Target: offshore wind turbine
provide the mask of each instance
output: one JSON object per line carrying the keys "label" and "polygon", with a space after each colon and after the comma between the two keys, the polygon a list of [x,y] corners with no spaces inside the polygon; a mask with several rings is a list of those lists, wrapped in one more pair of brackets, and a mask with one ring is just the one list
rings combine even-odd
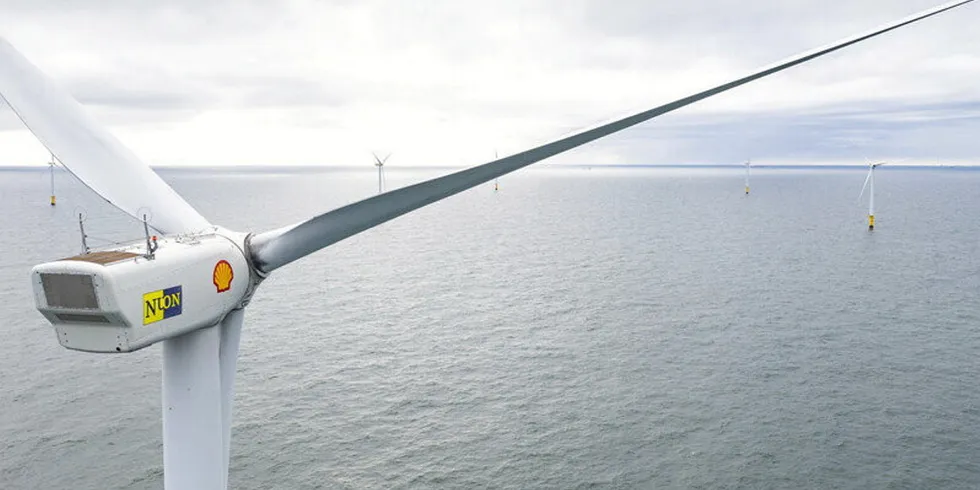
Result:
{"label": "offshore wind turbine", "polygon": [[384,192],[385,180],[384,170],[384,166],[391,154],[386,155],[384,159],[380,159],[376,154],[372,152],[372,154],[375,160],[375,165],[378,170],[378,193],[380,194]]}
{"label": "offshore wind turbine", "polygon": [[[227,487],[234,382],[244,311],[257,287],[275,270],[332,244],[417,209],[519,169],[715,95],[972,1],[962,0],[948,3],[853,37],[793,57],[706,90],[613,121],[594,126],[498,160],[368,198],[282,228],[254,233],[237,232],[212,224],[83,110],[82,106],[0,37],[0,95],[33,133],[73,175],[114,206],[143,222],[146,240],[34,266],[31,277],[37,309],[52,323],[60,344],[74,350],[111,353],[136,351],[159,342],[162,346],[162,394],[164,482],[167,489],[223,489]],[[147,220],[146,209],[152,210],[153,222]]]}
{"label": "offshore wind turbine", "polygon": [[[495,176],[494,181],[494,190],[495,192],[499,191],[499,178]],[[496,160],[499,158],[496,150],[494,150],[494,160]]]}
{"label": "offshore wind turbine", "polygon": [[744,165],[745,165],[745,195],[749,195],[750,191],[750,177],[751,161],[747,160]]}
{"label": "offshore wind turbine", "polygon": [[869,200],[868,223],[868,227],[869,231],[873,231],[875,226],[874,199],[874,170],[878,167],[886,164],[886,162],[869,163],[869,171],[861,191],[859,198],[863,197],[863,193],[867,188],[869,191]]}
{"label": "offshore wind turbine", "polygon": [[51,154],[51,159],[48,164],[49,165],[50,179],[50,198],[49,202],[51,206],[56,206],[56,199],[54,183],[54,175],[55,167],[57,164],[54,154]]}

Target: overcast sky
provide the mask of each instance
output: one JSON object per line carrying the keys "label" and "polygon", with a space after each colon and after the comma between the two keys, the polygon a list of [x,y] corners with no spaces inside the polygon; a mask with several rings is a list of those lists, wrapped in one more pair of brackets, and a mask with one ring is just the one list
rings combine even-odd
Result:
{"label": "overcast sky", "polygon": [[[294,1],[2,0],[0,34],[83,103],[128,146],[151,165],[371,165],[370,151],[393,152],[392,165],[470,165],[522,149],[609,117],[649,108],[769,63],[939,4],[939,0],[694,0],[528,0]],[[980,164],[980,28],[979,2],[935,17],[662,117],[547,162],[581,164],[638,164],[737,163],[747,158],[763,163],[860,163],[865,157]],[[43,164],[48,155],[5,105],[0,110],[0,165]]]}

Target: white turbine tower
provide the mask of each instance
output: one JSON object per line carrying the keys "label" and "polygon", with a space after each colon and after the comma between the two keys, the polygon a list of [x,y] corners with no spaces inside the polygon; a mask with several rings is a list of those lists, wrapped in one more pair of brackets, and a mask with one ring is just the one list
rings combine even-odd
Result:
{"label": "white turbine tower", "polygon": [[49,163],[50,181],[50,198],[49,202],[51,206],[56,206],[56,199],[54,181],[54,175],[55,169],[57,162],[53,153],[51,155],[51,159]]}
{"label": "white turbine tower", "polygon": [[868,230],[873,232],[875,225],[874,200],[874,172],[877,167],[887,164],[885,163],[887,162],[869,163],[869,171],[861,191],[859,198],[863,197],[863,193],[867,189],[869,192]]}
{"label": "white turbine tower", "polygon": [[745,165],[745,195],[749,195],[750,191],[750,177],[751,161],[747,160],[744,165]]}
{"label": "white turbine tower", "polygon": [[[495,176],[494,181],[494,192],[499,191],[499,178]],[[494,158],[495,162],[499,157],[497,151],[495,149],[494,154]]]}
{"label": "white turbine tower", "polygon": [[[167,489],[215,490],[227,488],[234,378],[245,307],[262,280],[277,269],[332,244],[404,214],[532,164],[683,107],[905,25],[973,1],[957,0],[876,29],[799,55],[690,96],[566,136],[495,161],[365,199],[286,227],[258,233],[239,233],[212,224],[85,112],[80,105],[4,40],[0,39],[0,94],[30,130],[76,178],[117,208],[144,222],[146,240],[35,266],[31,275],[37,309],[53,324],[59,342],[66,348],[92,352],[130,352],[157,343],[162,344],[162,389],[164,482]],[[162,236],[151,235],[150,226]]]}
{"label": "white turbine tower", "polygon": [[384,187],[386,183],[385,179],[384,170],[384,166],[386,162],[391,155],[390,152],[384,159],[380,159],[375,153],[371,153],[374,157],[375,161],[375,165],[378,170],[378,193],[380,194],[384,192]]}

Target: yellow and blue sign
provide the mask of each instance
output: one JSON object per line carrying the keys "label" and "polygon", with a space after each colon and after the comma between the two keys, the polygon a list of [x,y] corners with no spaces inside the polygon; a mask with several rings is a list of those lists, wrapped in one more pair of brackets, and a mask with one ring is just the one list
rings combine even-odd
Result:
{"label": "yellow and blue sign", "polygon": [[182,286],[180,285],[143,294],[144,312],[143,324],[146,325],[182,314]]}

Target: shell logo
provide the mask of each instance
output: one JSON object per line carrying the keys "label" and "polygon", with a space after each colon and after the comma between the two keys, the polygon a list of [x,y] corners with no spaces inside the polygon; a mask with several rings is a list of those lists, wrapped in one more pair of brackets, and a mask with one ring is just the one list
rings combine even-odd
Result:
{"label": "shell logo", "polygon": [[215,266],[213,272],[213,281],[218,293],[221,293],[229,290],[234,277],[234,273],[232,267],[228,261],[224,260],[220,260]]}

